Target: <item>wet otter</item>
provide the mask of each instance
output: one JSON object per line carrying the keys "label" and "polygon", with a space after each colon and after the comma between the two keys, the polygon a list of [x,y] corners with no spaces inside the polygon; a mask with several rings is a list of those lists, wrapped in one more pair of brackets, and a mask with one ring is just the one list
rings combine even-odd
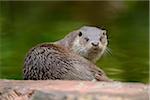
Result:
{"label": "wet otter", "polygon": [[24,79],[39,80],[44,80],[48,79],[55,80],[57,79],[62,80],[89,80],[106,81],[110,81],[110,80],[101,69],[100,69],[94,64],[91,62],[96,62],[96,60],[100,58],[104,51],[107,45],[106,31],[104,30],[99,29],[95,27],[84,26],[78,30],[72,32],[63,39],[54,43],[48,43],[40,44],[32,48],[28,53],[25,59],[23,72],[24,76]]}

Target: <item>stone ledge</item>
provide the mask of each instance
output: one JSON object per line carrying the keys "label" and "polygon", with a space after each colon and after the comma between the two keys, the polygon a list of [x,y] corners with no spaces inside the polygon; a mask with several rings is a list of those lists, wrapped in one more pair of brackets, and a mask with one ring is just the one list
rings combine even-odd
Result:
{"label": "stone ledge", "polygon": [[149,100],[149,96],[148,91],[149,86],[144,84],[138,83],[130,83],[112,82],[100,82],[80,81],[62,81],[58,80],[52,81],[54,80],[37,81],[27,80],[28,81],[22,80],[0,80],[0,100],[2,99],[3,100],[35,100]]}

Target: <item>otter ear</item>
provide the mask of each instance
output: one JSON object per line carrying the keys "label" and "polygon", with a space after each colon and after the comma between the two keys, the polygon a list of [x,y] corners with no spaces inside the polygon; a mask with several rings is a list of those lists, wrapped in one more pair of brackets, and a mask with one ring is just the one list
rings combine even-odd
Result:
{"label": "otter ear", "polygon": [[102,34],[105,35],[106,35],[107,31],[106,30],[102,30]]}

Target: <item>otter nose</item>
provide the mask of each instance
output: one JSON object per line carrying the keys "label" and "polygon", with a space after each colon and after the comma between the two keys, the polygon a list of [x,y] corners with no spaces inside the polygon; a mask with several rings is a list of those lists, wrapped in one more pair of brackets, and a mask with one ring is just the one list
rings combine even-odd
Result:
{"label": "otter nose", "polygon": [[94,46],[98,46],[99,44],[99,42],[92,42],[91,44]]}

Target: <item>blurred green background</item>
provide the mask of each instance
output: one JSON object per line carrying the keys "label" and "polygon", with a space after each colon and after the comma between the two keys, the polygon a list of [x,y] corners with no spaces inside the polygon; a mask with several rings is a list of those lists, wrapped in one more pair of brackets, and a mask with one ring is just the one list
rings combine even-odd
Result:
{"label": "blurred green background", "polygon": [[108,30],[109,42],[109,47],[112,51],[112,55],[105,54],[102,59],[97,62],[97,65],[101,67],[107,74],[111,78],[118,81],[139,82],[148,83],[149,75],[149,1],[42,1],[1,1],[0,4],[0,49],[0,79],[22,79],[22,72],[23,62],[25,55],[29,49],[39,43],[54,41],[58,40],[64,37],[68,33],[85,25],[99,26]]}

